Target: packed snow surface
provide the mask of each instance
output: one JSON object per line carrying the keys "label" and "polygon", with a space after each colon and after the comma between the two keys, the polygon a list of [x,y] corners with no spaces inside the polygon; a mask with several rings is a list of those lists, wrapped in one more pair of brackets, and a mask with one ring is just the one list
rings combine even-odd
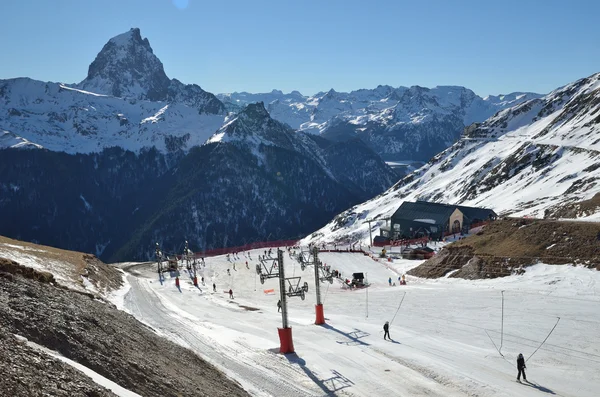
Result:
{"label": "packed snow surface", "polygon": [[[339,270],[344,278],[351,278],[353,272],[363,272],[371,286],[360,290],[343,289],[340,281],[320,283],[327,325],[314,325],[315,288],[313,267],[302,271],[299,262],[284,253],[286,277],[301,277],[300,284],[308,282],[309,290],[304,301],[297,297],[288,298],[289,323],[292,328],[295,354],[280,355],[277,328],[281,326],[281,314],[277,312],[279,285],[277,277],[260,283],[256,271],[257,258],[262,249],[228,260],[225,256],[208,258],[197,276],[207,284],[194,287],[185,269],[181,274],[181,291],[175,287],[175,278],[167,275],[164,283],[159,282],[154,264],[129,265],[131,290],[125,295],[125,308],[160,333],[193,350],[243,385],[254,396],[374,396],[539,396],[541,392],[563,396],[597,396],[600,389],[600,337],[597,332],[600,321],[600,272],[579,267],[538,264],[527,269],[525,274],[496,279],[472,281],[446,278],[434,280],[407,277],[407,286],[398,286],[398,278],[422,262],[396,259],[391,262],[358,253],[320,253],[320,259],[333,270]],[[516,383],[516,357],[520,352],[527,358],[527,376],[530,383]],[[382,324],[389,320],[392,341],[383,340]],[[504,295],[504,315],[502,323],[502,290]],[[556,323],[556,327],[545,343],[540,347]],[[231,287],[235,299],[227,297]],[[388,286],[389,277],[397,286]]]}

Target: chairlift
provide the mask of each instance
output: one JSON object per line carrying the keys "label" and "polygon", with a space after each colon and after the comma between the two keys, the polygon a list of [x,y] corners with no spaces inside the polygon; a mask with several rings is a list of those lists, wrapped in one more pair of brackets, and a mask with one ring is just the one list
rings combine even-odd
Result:
{"label": "chairlift", "polygon": [[[308,291],[308,283],[304,282],[302,286],[300,285],[301,281],[301,276],[296,277],[286,278],[286,280],[288,283],[288,291],[287,296],[290,297],[296,296],[300,296],[302,300],[305,300],[305,295]],[[295,286],[294,283],[292,283],[295,282]]]}

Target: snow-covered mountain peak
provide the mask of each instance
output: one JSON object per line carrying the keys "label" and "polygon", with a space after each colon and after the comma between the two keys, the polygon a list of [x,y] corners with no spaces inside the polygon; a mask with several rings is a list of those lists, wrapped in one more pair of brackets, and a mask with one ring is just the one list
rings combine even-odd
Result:
{"label": "snow-covered mountain peak", "polygon": [[139,28],[134,28],[127,32],[111,38],[104,46],[95,59],[90,65],[87,77],[76,87],[87,91],[119,97],[154,100],[165,100],[168,95],[168,89],[171,82],[164,72],[163,64],[154,53],[147,38],[142,39]]}
{"label": "snow-covered mountain peak", "polygon": [[267,119],[270,118],[269,114],[266,109],[263,102],[256,103],[247,105],[245,109],[239,114],[239,118],[246,121],[255,123],[258,122],[263,122]]}
{"label": "snow-covered mountain peak", "polygon": [[142,39],[141,33],[139,28],[131,28],[129,31],[115,36],[108,41],[117,46],[125,47],[134,44],[141,45],[151,52],[152,52],[149,42],[147,38]]}
{"label": "snow-covered mountain peak", "polygon": [[290,146],[290,136],[294,132],[282,123],[271,118],[262,101],[257,103],[249,104],[238,114],[232,119],[224,124],[212,137],[208,139],[207,143],[222,142],[232,142],[241,143],[245,145],[257,146],[261,144],[288,147]]}

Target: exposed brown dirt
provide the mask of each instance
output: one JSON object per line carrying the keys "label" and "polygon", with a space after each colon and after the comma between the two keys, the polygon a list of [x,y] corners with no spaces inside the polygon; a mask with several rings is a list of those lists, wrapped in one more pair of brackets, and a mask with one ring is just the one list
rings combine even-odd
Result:
{"label": "exposed brown dirt", "polygon": [[45,283],[54,283],[55,281],[54,277],[50,272],[39,271],[35,269],[23,266],[12,260],[3,258],[0,258],[0,276],[11,281],[12,281],[14,275],[20,275],[26,278]]}
{"label": "exposed brown dirt", "polygon": [[553,208],[546,210],[544,216],[546,218],[573,218],[591,215],[600,211],[600,192],[591,198],[591,199],[579,202],[562,204]]}
{"label": "exposed brown dirt", "polygon": [[2,257],[2,251],[7,250],[16,254],[36,258],[39,263],[43,264],[51,261],[55,262],[59,262],[63,265],[61,269],[66,275],[71,282],[84,288],[82,277],[86,277],[99,290],[107,292],[119,288],[122,284],[122,277],[120,272],[113,267],[105,264],[93,255],[74,251],[69,251],[56,248],[11,239],[6,237],[0,236],[0,257]]}
{"label": "exposed brown dirt", "polygon": [[471,279],[503,277],[516,272],[523,272],[522,268],[541,262],[549,264],[576,264],[600,270],[600,242],[598,238],[600,231],[600,224],[587,222],[525,219],[521,218],[508,218],[490,223],[479,233],[453,243],[441,250],[436,256],[408,273],[420,277],[433,278],[442,277],[455,270],[450,276]]}

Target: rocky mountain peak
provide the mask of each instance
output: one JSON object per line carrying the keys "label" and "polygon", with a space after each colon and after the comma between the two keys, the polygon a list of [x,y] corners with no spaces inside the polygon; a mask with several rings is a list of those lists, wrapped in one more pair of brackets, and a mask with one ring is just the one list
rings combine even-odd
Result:
{"label": "rocky mountain peak", "polygon": [[256,103],[248,104],[242,111],[239,115],[240,118],[245,120],[262,121],[266,119],[271,118],[265,107],[263,102],[258,102]]}
{"label": "rocky mountain peak", "polygon": [[271,118],[265,107],[263,102],[249,104],[239,113],[232,120],[228,122],[209,139],[206,143],[223,142],[233,142],[247,146],[255,146],[263,144],[269,146],[276,146],[289,148],[293,146],[291,140],[294,133],[289,127],[282,123]]}
{"label": "rocky mountain peak", "polygon": [[137,28],[133,28],[129,31],[111,38],[104,46],[90,65],[87,77],[77,87],[92,92],[120,97],[154,100],[163,100],[167,97],[170,80],[166,75],[162,63],[154,53],[147,38],[142,38],[140,30]]}

